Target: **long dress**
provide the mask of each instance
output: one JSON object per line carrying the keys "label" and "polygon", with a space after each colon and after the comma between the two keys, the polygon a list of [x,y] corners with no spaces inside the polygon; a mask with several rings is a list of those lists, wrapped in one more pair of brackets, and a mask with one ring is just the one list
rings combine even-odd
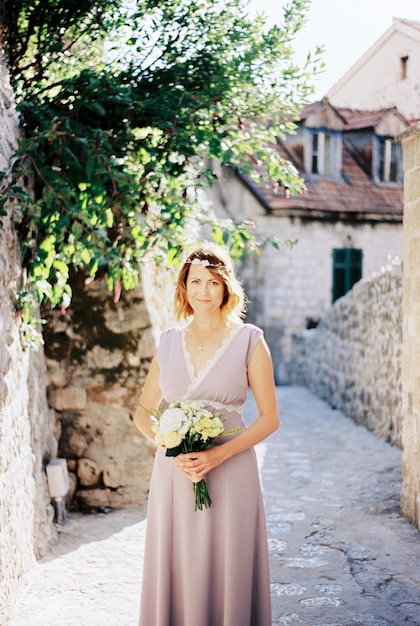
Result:
{"label": "long dress", "polygon": [[[157,451],[151,476],[139,626],[271,626],[271,611],[268,554],[265,517],[255,452],[253,448],[235,455],[207,474],[205,479],[212,502],[211,508],[195,511],[192,482],[176,468],[172,457],[166,457],[162,448]],[[160,369],[160,384],[164,400],[169,403],[181,400],[205,400],[220,413],[227,429],[244,426],[241,409],[246,399],[248,387],[247,366],[253,351],[263,332],[250,324],[237,325],[205,367],[195,376],[185,344],[185,328],[172,328],[162,334],[157,356]]]}

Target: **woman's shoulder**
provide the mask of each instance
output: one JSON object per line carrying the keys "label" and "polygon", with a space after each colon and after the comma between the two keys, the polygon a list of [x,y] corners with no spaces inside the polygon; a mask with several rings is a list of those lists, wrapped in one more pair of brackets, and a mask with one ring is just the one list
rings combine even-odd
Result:
{"label": "woman's shoulder", "polygon": [[174,341],[178,341],[181,337],[185,327],[183,326],[175,326],[165,329],[160,335],[160,344]]}
{"label": "woman's shoulder", "polygon": [[184,326],[175,326],[167,328],[166,329],[162,331],[161,336],[167,334],[176,334],[181,333],[184,328]]}
{"label": "woman's shoulder", "polygon": [[240,337],[240,341],[242,344],[243,348],[246,352],[246,363],[248,364],[255,348],[259,342],[263,337],[263,332],[260,328],[253,324],[247,323],[242,323],[240,327],[237,332],[237,336]]}
{"label": "woman's shoulder", "polygon": [[161,332],[158,342],[158,354],[167,353],[167,352],[179,347],[181,344],[181,337],[182,327],[177,327],[173,326],[175,327],[170,327]]}
{"label": "woman's shoulder", "polygon": [[178,326],[174,326],[166,329],[161,332],[160,338],[175,337],[180,335],[184,328],[185,327]]}
{"label": "woman's shoulder", "polygon": [[262,329],[255,325],[250,323],[239,323],[235,331],[236,335],[239,339],[242,342],[246,345],[252,350],[257,344],[264,336]]}
{"label": "woman's shoulder", "polygon": [[260,336],[259,337],[263,336],[263,330],[257,326],[253,324],[249,323],[243,323],[242,326],[250,335]]}

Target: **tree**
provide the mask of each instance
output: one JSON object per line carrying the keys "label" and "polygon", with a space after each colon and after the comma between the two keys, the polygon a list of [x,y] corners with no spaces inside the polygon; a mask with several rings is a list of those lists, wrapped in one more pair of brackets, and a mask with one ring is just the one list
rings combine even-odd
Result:
{"label": "tree", "polygon": [[[301,183],[293,167],[279,158],[275,148],[276,138],[292,130],[300,109],[312,92],[311,77],[320,65],[319,49],[300,68],[293,60],[293,39],[303,23],[310,0],[293,0],[283,9],[283,24],[267,29],[263,17],[249,18],[244,0],[190,0],[91,0],[85,3],[72,0],[3,0],[2,39],[21,118],[22,140],[2,178],[1,207],[13,200],[15,222],[30,285],[19,294],[25,315],[29,315],[28,301],[45,302],[66,309],[71,299],[69,271],[82,269],[92,276],[104,276],[117,301],[121,289],[129,289],[137,283],[140,263],[150,254],[173,261],[189,242],[190,222],[210,224],[215,240],[231,245],[234,255],[256,245],[248,224],[222,223],[200,204],[200,189],[211,183],[214,175],[210,160],[255,176],[257,168],[294,193]],[[26,182],[32,180],[33,193],[28,194]]]}

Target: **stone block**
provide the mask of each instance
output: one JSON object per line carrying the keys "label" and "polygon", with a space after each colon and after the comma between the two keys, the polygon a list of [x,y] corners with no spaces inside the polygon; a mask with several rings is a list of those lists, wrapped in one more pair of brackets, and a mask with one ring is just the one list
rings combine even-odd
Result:
{"label": "stone block", "polygon": [[103,470],[103,482],[106,487],[113,488],[115,489],[121,486],[124,482],[122,479],[122,473],[120,468],[116,462],[113,462],[106,465]]}
{"label": "stone block", "polygon": [[407,234],[405,238],[406,240],[410,237],[410,233],[417,233],[420,226],[420,212],[419,201],[416,199],[406,204],[404,208],[404,229]]}
{"label": "stone block", "polygon": [[106,508],[111,506],[111,502],[110,498],[111,492],[106,489],[86,489],[77,491],[75,496],[75,500],[78,504],[82,510],[88,510]]}
{"label": "stone block", "polygon": [[93,487],[98,485],[100,477],[100,471],[98,465],[92,460],[88,458],[82,458],[78,461],[77,468],[77,476],[80,484],[84,487]]}
{"label": "stone block", "polygon": [[124,355],[122,351],[118,349],[112,351],[105,349],[98,345],[95,345],[92,350],[88,353],[87,358],[87,362],[88,366],[99,369],[112,369],[118,367],[122,363],[124,359]]}
{"label": "stone block", "polygon": [[70,410],[82,410],[86,408],[87,402],[87,396],[85,388],[69,386],[50,390],[48,396],[50,406],[59,411]]}
{"label": "stone block", "polygon": [[413,276],[410,282],[411,282],[411,304],[418,307],[420,310],[420,272],[418,276]]}
{"label": "stone block", "polygon": [[77,488],[77,475],[73,472],[69,471],[68,475],[69,481],[69,489],[65,497],[66,508],[68,509],[70,508],[76,492]]}
{"label": "stone block", "polygon": [[61,366],[61,364],[57,362],[52,359],[47,359],[46,362],[48,370],[49,386],[56,387],[65,387],[68,383],[69,374],[67,370]]}
{"label": "stone block", "polygon": [[71,431],[67,439],[67,446],[65,442],[61,442],[61,449],[63,454],[70,457],[70,458],[74,456],[78,457],[82,457],[87,449],[88,445],[86,438],[83,433],[76,431]]}
{"label": "stone block", "polygon": [[413,235],[409,237],[407,248],[407,251],[405,255],[405,269],[409,275],[417,273],[420,267],[420,232],[415,236]]}
{"label": "stone block", "polygon": [[418,202],[420,195],[420,166],[416,165],[411,168],[407,173],[405,177],[404,184],[405,187],[404,192],[404,197],[405,203]]}
{"label": "stone block", "polygon": [[143,333],[138,346],[137,353],[143,359],[150,359],[154,356],[157,347],[156,342],[151,331],[150,330]]}
{"label": "stone block", "polygon": [[105,324],[110,331],[118,335],[135,331],[145,328],[149,326],[149,314],[146,306],[144,302],[140,302],[129,306],[115,306],[115,308],[106,310],[104,314]]}

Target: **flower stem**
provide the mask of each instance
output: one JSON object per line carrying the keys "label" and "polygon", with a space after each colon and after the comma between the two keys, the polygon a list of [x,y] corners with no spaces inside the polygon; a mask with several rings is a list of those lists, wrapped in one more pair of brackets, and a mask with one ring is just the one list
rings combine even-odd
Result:
{"label": "flower stem", "polygon": [[206,484],[203,478],[199,482],[193,483],[193,487],[195,498],[195,511],[199,510],[203,510],[203,507],[210,508],[212,502],[208,492]]}

